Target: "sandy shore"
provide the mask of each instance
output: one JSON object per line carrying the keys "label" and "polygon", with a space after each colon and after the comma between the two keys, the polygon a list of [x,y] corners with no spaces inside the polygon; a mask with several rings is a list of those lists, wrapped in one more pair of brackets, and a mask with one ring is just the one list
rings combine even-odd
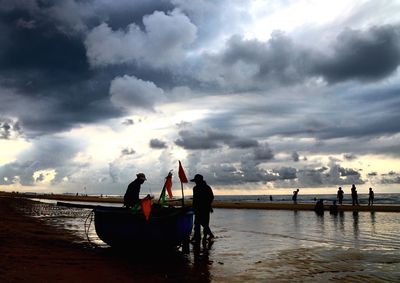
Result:
{"label": "sandy shore", "polygon": [[[213,201],[213,208],[247,209],[265,209],[288,210],[314,210],[314,204],[310,203],[304,203],[298,202],[298,204],[278,202],[241,202],[219,201]],[[123,203],[123,199],[116,197],[83,196],[52,194],[35,195],[23,194],[15,194],[3,192],[0,192],[0,196],[7,196],[43,199],[49,199],[63,201],[95,202],[104,203]],[[354,206],[346,204],[338,207],[338,211],[365,211],[388,212],[400,212],[400,205],[380,205],[368,206],[366,205]],[[173,205],[180,205],[182,201],[169,202]],[[324,209],[329,211],[330,204],[325,204]],[[186,200],[184,205],[191,205],[191,200]]]}
{"label": "sandy shore", "polygon": [[181,266],[169,258],[170,263],[166,262],[159,263],[142,259],[140,254],[128,255],[121,255],[110,249],[90,248],[84,244],[77,243],[76,236],[65,230],[47,225],[39,219],[30,217],[24,214],[21,209],[32,207],[32,201],[21,198],[12,198],[2,196],[0,200],[0,282],[109,282],[204,282],[195,279],[199,276],[186,265]]}

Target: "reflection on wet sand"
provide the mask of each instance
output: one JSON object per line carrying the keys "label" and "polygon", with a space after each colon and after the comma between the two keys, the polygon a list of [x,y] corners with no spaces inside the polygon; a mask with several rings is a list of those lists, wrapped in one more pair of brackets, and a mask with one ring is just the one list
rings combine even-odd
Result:
{"label": "reflection on wet sand", "polygon": [[359,230],[359,213],[357,211],[353,211],[352,213],[353,217],[353,231],[355,242],[355,246],[358,247]]}
{"label": "reflection on wet sand", "polygon": [[210,251],[214,243],[214,241],[212,240],[208,240],[204,241],[204,239],[201,244],[196,242],[193,246],[193,269],[195,274],[197,275],[201,282],[211,282],[210,266],[211,267],[213,263],[213,262],[210,258]]}

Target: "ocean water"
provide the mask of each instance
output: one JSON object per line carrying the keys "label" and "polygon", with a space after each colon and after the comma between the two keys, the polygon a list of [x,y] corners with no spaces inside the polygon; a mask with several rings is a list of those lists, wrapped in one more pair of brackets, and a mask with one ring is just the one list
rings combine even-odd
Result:
{"label": "ocean water", "polygon": [[[270,195],[216,195],[215,198],[216,200],[227,201],[247,201],[266,202],[270,202]],[[374,202],[376,204],[400,204],[400,193],[395,193],[390,194],[388,193],[375,193]],[[328,194],[302,195],[300,192],[297,198],[298,202],[309,203],[314,203],[317,199],[322,199],[328,202],[331,201],[336,200],[336,194]],[[292,202],[292,195],[272,195],[272,202]],[[368,204],[368,194],[358,194],[359,202],[361,204]],[[345,204],[351,204],[352,200],[350,194],[345,194],[343,202]]]}
{"label": "ocean water", "polygon": [[[191,246],[189,253],[176,252],[186,260],[175,262],[174,267],[177,272],[198,272],[198,282],[344,282],[400,282],[400,218],[398,213],[372,212],[346,212],[336,215],[332,215],[326,212],[321,216],[309,211],[259,210],[233,209],[213,209],[210,226],[216,236],[214,241],[197,249]],[[58,226],[73,231],[82,242],[90,242],[98,249],[110,249],[96,237],[93,224],[86,235],[84,225],[90,214],[91,210],[58,207],[51,203],[37,203],[29,213],[52,225]],[[257,200],[257,196],[249,196],[248,201],[253,200]],[[387,197],[385,201],[394,197]]]}

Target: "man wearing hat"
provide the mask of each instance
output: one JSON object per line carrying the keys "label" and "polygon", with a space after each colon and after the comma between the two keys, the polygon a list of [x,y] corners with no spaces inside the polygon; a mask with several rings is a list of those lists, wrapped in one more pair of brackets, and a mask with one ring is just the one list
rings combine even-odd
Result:
{"label": "man wearing hat", "polygon": [[194,236],[193,241],[200,242],[201,236],[201,226],[203,226],[203,233],[204,237],[203,240],[206,240],[207,234],[211,240],[214,236],[210,229],[209,225],[210,213],[212,210],[211,205],[214,198],[213,192],[211,188],[204,180],[202,175],[198,174],[197,173],[191,181],[196,183],[193,189],[193,208],[195,213],[194,230]]}
{"label": "man wearing hat", "polygon": [[136,179],[128,185],[127,190],[124,196],[124,206],[128,208],[132,208],[133,206],[139,202],[139,198],[140,188],[146,179],[147,180],[144,173],[138,173]]}

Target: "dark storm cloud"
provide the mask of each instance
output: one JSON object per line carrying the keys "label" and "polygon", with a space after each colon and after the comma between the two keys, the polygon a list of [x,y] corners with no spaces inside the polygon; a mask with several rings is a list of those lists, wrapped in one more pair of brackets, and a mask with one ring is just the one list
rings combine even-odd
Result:
{"label": "dark storm cloud", "polygon": [[[279,176],[279,174],[267,171],[261,168],[257,167],[253,161],[249,161],[247,162],[243,162],[237,167],[230,164],[218,163],[214,163],[207,166],[208,170],[205,171],[204,175],[206,178],[206,180],[212,183],[222,185],[254,183],[259,183],[272,182],[280,179],[284,176]],[[206,173],[210,171],[213,172],[212,174]]]}
{"label": "dark storm cloud", "polygon": [[151,139],[150,142],[150,147],[154,149],[160,149],[167,148],[166,142],[163,141],[158,139]]}
{"label": "dark storm cloud", "polygon": [[272,149],[269,146],[268,144],[261,144],[260,146],[254,149],[254,159],[260,161],[266,161],[271,160],[275,157],[274,156]]}
{"label": "dark storm cloud", "polygon": [[399,26],[388,26],[373,27],[366,31],[352,30],[345,30],[339,35],[335,43],[332,57],[319,58],[317,62],[314,62],[314,69],[315,73],[321,75],[329,82],[337,82],[350,79],[371,80],[377,80],[386,77],[396,70],[400,62],[400,37]]}
{"label": "dark storm cloud", "polygon": [[251,139],[247,138],[239,138],[235,139],[231,139],[233,140],[227,142],[231,148],[239,148],[243,149],[248,148],[258,147],[259,145],[258,141],[256,140]]}
{"label": "dark storm cloud", "polygon": [[[8,105],[1,103],[0,109],[5,113],[12,115],[19,111],[21,126],[27,131],[32,131],[36,134],[55,132],[69,128],[76,123],[85,122],[92,122],[102,118],[115,116],[119,113],[112,106],[107,105],[109,82],[112,76],[101,71],[94,73],[89,67],[86,56],[86,50],[80,34],[67,34],[59,29],[58,22],[52,21],[53,17],[47,17],[45,12],[46,6],[35,5],[30,9],[20,5],[19,6],[0,11],[0,27],[3,31],[1,39],[2,47],[0,51],[0,85],[16,93],[7,97],[2,96],[0,100],[6,99]],[[33,23],[30,25],[21,25],[21,21]],[[104,76],[109,77],[108,81],[103,79]],[[26,109],[21,109],[24,103]]]}
{"label": "dark storm cloud", "polygon": [[346,30],[340,33],[337,39],[329,45],[323,53],[315,48],[306,47],[297,43],[287,35],[282,32],[274,32],[269,40],[264,42],[255,39],[247,40],[240,36],[232,36],[227,42],[224,50],[217,54],[204,56],[205,63],[201,77],[203,80],[216,83],[225,88],[240,90],[265,89],[274,85],[286,85],[301,83],[308,79],[321,77],[329,83],[337,83],[350,80],[375,81],[389,76],[395,72],[400,63],[400,34],[398,26],[385,25],[387,26],[375,26],[365,30]]}
{"label": "dark storm cloud", "polygon": [[233,135],[225,133],[210,129],[210,130],[195,131],[193,130],[183,130],[179,132],[180,138],[175,140],[175,144],[182,147],[186,149],[191,149],[195,150],[200,149],[214,149],[222,146],[222,144],[230,141],[233,137]]}
{"label": "dark storm cloud", "polygon": [[303,56],[303,51],[295,46],[291,39],[283,33],[276,32],[271,35],[271,39],[266,42],[262,42],[258,40],[246,40],[240,36],[233,36],[227,42],[226,47],[220,54],[204,56],[205,63],[201,79],[212,82],[214,81],[226,88],[232,88],[237,90],[256,89],[260,89],[265,88],[266,84],[292,84],[303,80],[306,75],[303,62],[307,57]]}
{"label": "dark storm cloud", "polygon": [[200,149],[215,149],[226,145],[230,148],[246,149],[247,148],[255,148],[258,150],[257,154],[260,158],[264,158],[267,154],[269,157],[269,152],[265,154],[265,148],[259,148],[259,144],[257,140],[247,138],[243,138],[224,132],[212,129],[206,130],[183,130],[179,131],[180,139],[175,140],[175,144],[182,147],[186,149],[191,149],[195,150]]}
{"label": "dark storm cloud", "polygon": [[0,85],[14,94],[0,97],[0,109],[3,115],[15,116],[17,112],[21,127],[26,131],[28,136],[34,136],[62,131],[83,123],[91,123],[121,115],[121,109],[110,103],[110,84],[114,79],[126,74],[139,74],[144,81],[156,81],[162,86],[171,85],[171,74],[161,70],[154,70],[139,65],[110,66],[106,68],[94,69],[90,67],[84,42],[87,32],[105,21],[114,28],[124,28],[123,24],[141,22],[144,16],[156,10],[162,11],[171,5],[161,1],[124,1],[116,3],[105,1],[88,1],[84,2],[64,1],[49,2],[31,1],[3,1],[0,10],[0,42],[2,46],[0,53]]}
{"label": "dark storm cloud", "polygon": [[292,167],[281,167],[283,168],[275,169],[273,171],[278,174],[280,179],[282,180],[286,180],[295,179],[297,178],[297,169]]}
{"label": "dark storm cloud", "polygon": [[103,22],[107,22],[114,30],[124,28],[130,24],[133,23],[143,28],[143,16],[148,15],[156,11],[169,12],[167,11],[173,10],[174,6],[169,1],[149,0],[137,0],[133,1],[127,0],[121,1],[102,1],[99,3],[92,1],[92,8],[96,14],[96,18],[92,15],[91,23],[96,24]]}

